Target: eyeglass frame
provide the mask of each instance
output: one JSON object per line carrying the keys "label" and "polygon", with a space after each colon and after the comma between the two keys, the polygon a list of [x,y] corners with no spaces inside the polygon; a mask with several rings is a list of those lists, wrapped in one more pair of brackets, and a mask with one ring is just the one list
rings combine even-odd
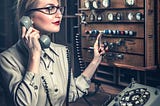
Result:
{"label": "eyeglass frame", "polygon": [[[27,11],[25,12],[28,13],[29,13],[33,11],[38,11],[48,15],[52,15],[56,13],[57,13],[57,12],[59,9],[62,15],[64,12],[65,7],[61,6],[59,6],[51,5],[51,6],[40,8],[34,8]],[[56,9],[54,13],[51,13],[51,11],[54,7]],[[47,10],[48,10],[48,13],[47,13],[43,11],[40,10],[44,10],[42,9]]]}

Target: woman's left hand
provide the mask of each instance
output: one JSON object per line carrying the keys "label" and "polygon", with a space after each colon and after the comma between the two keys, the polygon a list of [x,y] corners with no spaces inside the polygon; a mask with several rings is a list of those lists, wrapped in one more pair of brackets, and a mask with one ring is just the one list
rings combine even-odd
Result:
{"label": "woman's left hand", "polygon": [[94,44],[94,60],[98,60],[100,62],[102,59],[102,57],[105,53],[106,50],[107,52],[108,48],[104,48],[104,46],[101,42],[101,38],[102,34],[100,33],[97,37],[97,38]]}
{"label": "woman's left hand", "polygon": [[108,52],[108,47],[104,47],[103,43],[102,45],[101,42],[101,38],[102,34],[100,33],[97,37],[97,38],[94,44],[94,57],[90,64],[88,66],[83,72],[82,74],[86,77],[86,78],[91,79],[95,72],[100,63],[101,63],[102,57],[105,53],[107,50]]}

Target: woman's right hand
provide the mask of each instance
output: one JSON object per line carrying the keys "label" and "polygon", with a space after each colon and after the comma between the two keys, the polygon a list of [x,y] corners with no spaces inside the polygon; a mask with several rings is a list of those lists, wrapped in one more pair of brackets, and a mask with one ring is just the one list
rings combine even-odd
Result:
{"label": "woman's right hand", "polygon": [[26,28],[22,26],[22,38],[25,44],[25,45],[27,48],[29,52],[29,53],[31,56],[35,54],[38,55],[40,55],[41,51],[41,47],[39,41],[40,35],[39,31],[35,29],[32,27],[31,27],[27,30]]}
{"label": "woman's right hand", "polygon": [[39,40],[40,36],[40,35],[39,31],[35,29],[32,27],[31,27],[27,30],[23,25],[22,28],[22,39],[25,45],[28,50],[29,54],[29,58],[28,62],[29,60],[28,68],[27,70],[32,72],[34,73],[38,73],[40,61],[41,52],[41,48]]}

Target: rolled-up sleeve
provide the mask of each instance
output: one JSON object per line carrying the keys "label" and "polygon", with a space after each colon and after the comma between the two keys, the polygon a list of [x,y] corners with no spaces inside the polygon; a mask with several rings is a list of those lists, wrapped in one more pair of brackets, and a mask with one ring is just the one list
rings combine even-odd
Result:
{"label": "rolled-up sleeve", "polygon": [[77,88],[82,92],[87,94],[88,93],[88,89],[90,86],[90,80],[85,77],[81,74],[78,78],[75,79],[77,80],[75,80]]}
{"label": "rolled-up sleeve", "polygon": [[69,101],[72,102],[77,100],[75,99],[82,97],[83,95],[87,95],[88,94],[88,90],[90,86],[90,80],[86,78],[81,74],[81,75],[76,78],[72,79],[71,80],[70,92],[69,97]]}
{"label": "rolled-up sleeve", "polygon": [[36,106],[38,99],[38,92],[40,84],[40,79],[39,75],[33,74],[35,73],[27,72],[21,72],[20,67],[19,68],[20,63],[13,58],[14,57],[4,56],[0,55],[0,68],[1,68],[0,72],[2,76],[2,80],[4,81],[4,84],[3,84],[8,90],[16,106]]}

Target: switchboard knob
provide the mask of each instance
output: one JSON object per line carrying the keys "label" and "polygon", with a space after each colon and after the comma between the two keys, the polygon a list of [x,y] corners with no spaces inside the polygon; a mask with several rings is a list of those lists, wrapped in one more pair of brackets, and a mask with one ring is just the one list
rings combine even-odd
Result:
{"label": "switchboard knob", "polygon": [[106,7],[110,7],[110,0],[103,0],[102,3],[103,7],[108,8]]}
{"label": "switchboard knob", "polygon": [[117,35],[121,34],[120,33],[120,31],[118,30],[116,30]]}
{"label": "switchboard knob", "polygon": [[114,15],[112,13],[108,13],[107,18],[109,21],[113,21],[114,19]]}
{"label": "switchboard knob", "polygon": [[112,34],[115,35],[117,34],[117,31],[116,30],[112,30]]}
{"label": "switchboard knob", "polygon": [[103,33],[107,35],[110,34],[112,34],[112,31],[110,30],[104,30]]}
{"label": "switchboard knob", "polygon": [[92,32],[87,30],[85,32],[86,34],[90,34]]}
{"label": "switchboard knob", "polygon": [[123,35],[126,33],[124,31],[120,31],[120,34]]}
{"label": "switchboard knob", "polygon": [[92,4],[95,9],[99,8],[97,7],[99,6],[97,1],[93,1]]}
{"label": "switchboard knob", "polygon": [[97,30],[92,30],[91,33],[91,35],[98,35],[99,33],[99,31]]}
{"label": "switchboard knob", "polygon": [[132,31],[127,31],[130,33],[127,33],[131,36],[134,36],[135,33]]}
{"label": "switchboard knob", "polygon": [[86,30],[85,33],[91,35],[98,35],[99,33],[99,31],[97,30],[92,30],[90,31]]}
{"label": "switchboard knob", "polygon": [[118,12],[116,15],[116,19],[119,20],[123,19],[122,18],[122,14]]}
{"label": "switchboard knob", "polygon": [[129,33],[129,31],[125,30],[124,33],[126,35],[130,34]]}
{"label": "switchboard knob", "polygon": [[90,6],[90,1],[89,0],[85,0],[84,4],[85,8],[88,8],[89,10]]}
{"label": "switchboard knob", "polygon": [[101,14],[100,14],[98,15],[97,16],[97,21],[102,21],[102,19],[103,19]]}
{"label": "switchboard knob", "polygon": [[135,17],[137,18],[135,19],[139,21],[143,19],[143,14],[139,12],[135,14],[137,15]]}
{"label": "switchboard knob", "polygon": [[94,14],[90,14],[89,19],[91,20],[89,21],[94,21],[95,19],[95,18]]}
{"label": "switchboard knob", "polygon": [[105,30],[104,29],[103,34],[107,34],[105,35],[109,34],[108,31],[109,30]]}
{"label": "switchboard knob", "polygon": [[88,23],[86,21],[86,17],[87,17],[86,13],[82,12],[81,19],[81,23],[85,23],[83,24]]}
{"label": "switchboard knob", "polygon": [[125,0],[126,4],[126,5],[131,6],[133,6],[135,4],[135,0]]}
{"label": "switchboard knob", "polygon": [[129,13],[128,16],[128,20],[131,20],[129,21],[133,20],[134,16],[133,13]]}

